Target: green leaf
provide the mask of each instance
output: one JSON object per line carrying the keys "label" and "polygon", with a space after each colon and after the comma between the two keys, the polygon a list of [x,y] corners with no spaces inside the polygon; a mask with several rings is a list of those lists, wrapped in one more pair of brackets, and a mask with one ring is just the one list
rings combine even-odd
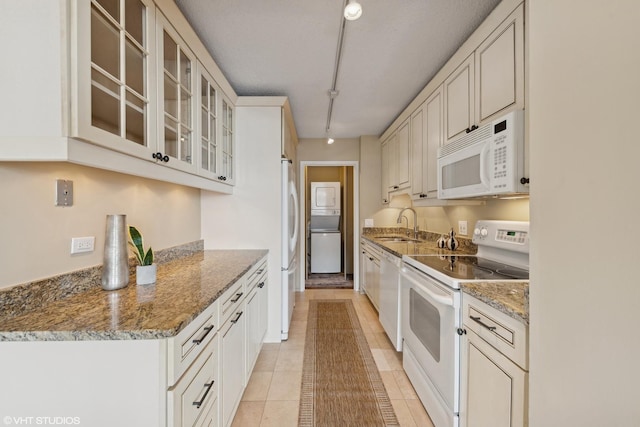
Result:
{"label": "green leaf", "polygon": [[142,236],[138,230],[133,226],[129,226],[129,232],[131,239],[130,243],[135,249],[134,253],[136,257],[139,264],[144,266],[145,253],[143,245],[143,240]]}
{"label": "green leaf", "polygon": [[153,252],[151,247],[149,247],[149,249],[144,257],[143,262],[142,261],[141,265],[152,265],[154,257]]}

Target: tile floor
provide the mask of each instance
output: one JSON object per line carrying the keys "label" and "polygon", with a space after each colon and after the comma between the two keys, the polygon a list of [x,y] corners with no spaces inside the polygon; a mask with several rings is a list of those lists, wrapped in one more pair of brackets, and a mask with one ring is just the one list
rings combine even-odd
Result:
{"label": "tile floor", "polygon": [[434,427],[402,368],[402,356],[393,348],[377,318],[377,313],[366,296],[350,290],[335,289],[325,290],[310,289],[302,293],[296,293],[296,301],[288,340],[277,344],[264,344],[231,427],[268,427],[272,426],[279,427],[297,426],[308,303],[309,299],[352,299],[362,327],[401,426]]}

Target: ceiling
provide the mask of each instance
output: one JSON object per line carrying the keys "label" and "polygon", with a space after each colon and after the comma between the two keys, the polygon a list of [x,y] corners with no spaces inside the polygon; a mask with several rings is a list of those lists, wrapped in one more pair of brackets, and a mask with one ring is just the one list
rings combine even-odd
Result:
{"label": "ceiling", "polygon": [[[176,0],[177,4],[187,18],[239,96],[288,96],[299,138],[323,138],[328,136],[326,129],[329,98],[345,0]],[[346,21],[342,54],[336,87],[339,93],[334,102],[329,134],[335,138],[352,138],[364,135],[380,135],[414,98],[499,2],[499,0],[359,0],[363,8],[362,18],[355,21]]]}

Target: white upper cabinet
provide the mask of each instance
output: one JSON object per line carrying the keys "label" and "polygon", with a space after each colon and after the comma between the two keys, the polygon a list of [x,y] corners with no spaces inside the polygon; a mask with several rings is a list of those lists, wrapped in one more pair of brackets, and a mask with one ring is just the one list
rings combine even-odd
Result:
{"label": "white upper cabinet", "polygon": [[159,99],[159,124],[158,151],[155,159],[164,162],[168,166],[188,172],[197,172],[197,167],[194,156],[196,118],[201,119],[200,115],[195,114],[196,97],[194,92],[197,84],[196,77],[196,60],[194,55],[162,14],[158,14],[157,23],[159,83],[158,87]]}
{"label": "white upper cabinet", "polygon": [[477,83],[476,92],[476,121],[481,125],[493,119],[496,115],[505,113],[511,110],[524,108],[524,5],[520,4],[510,15],[475,51],[476,65],[476,79]]}
{"label": "white upper cabinet", "polygon": [[218,111],[219,91],[213,79],[203,66],[199,64],[199,86],[200,100],[199,104],[201,120],[199,129],[200,147],[200,153],[199,172],[204,175],[209,175],[217,180],[219,168],[218,162],[220,146],[218,142]]}
{"label": "white upper cabinet", "polygon": [[437,198],[437,150],[442,145],[443,139],[443,86],[439,86],[429,97],[411,116],[411,159],[412,163],[411,172],[411,191],[413,199]]}
{"label": "white upper cabinet", "polygon": [[0,83],[4,101],[0,106],[0,161],[62,161],[209,190],[232,193],[235,160],[233,108],[237,96],[173,0],[70,0],[43,2],[7,0],[7,6],[0,15],[0,24],[7,39],[15,42],[6,47],[5,56],[15,59],[2,65],[6,77]]}
{"label": "white upper cabinet", "polygon": [[223,98],[222,103],[222,124],[221,165],[219,179],[232,185],[235,181],[235,115],[234,108],[230,101],[226,98]]}
{"label": "white upper cabinet", "polygon": [[469,131],[474,124],[475,87],[474,58],[473,53],[444,81],[445,107],[445,118],[446,138],[447,142],[452,140]]}
{"label": "white upper cabinet", "polygon": [[[393,192],[408,188],[410,181],[409,149],[410,147],[410,122],[408,118],[400,127],[397,131],[392,134],[383,144],[382,149],[383,175],[383,188],[386,182],[387,192]],[[383,204],[386,197],[383,190]],[[384,171],[386,165],[386,174]]]}
{"label": "white upper cabinet", "polygon": [[445,111],[446,143],[456,139],[465,133],[470,132],[500,115],[516,109],[524,109],[524,5],[520,4],[474,51],[444,82],[445,94]]}
{"label": "white upper cabinet", "polygon": [[124,2],[110,0],[97,0],[92,2],[76,1],[77,24],[74,28],[76,44],[72,48],[75,65],[72,69],[71,135],[118,151],[148,159],[156,149],[155,109],[155,65],[153,59],[155,52],[155,37],[154,33],[155,7],[149,0],[131,0]]}

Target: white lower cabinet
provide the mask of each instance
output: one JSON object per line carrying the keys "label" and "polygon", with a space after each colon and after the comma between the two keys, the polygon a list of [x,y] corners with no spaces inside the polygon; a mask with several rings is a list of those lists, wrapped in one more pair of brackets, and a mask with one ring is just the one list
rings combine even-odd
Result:
{"label": "white lower cabinet", "polygon": [[464,329],[462,350],[460,427],[527,427],[527,418],[526,401],[528,382],[526,350],[527,344],[527,329],[525,325],[507,316],[486,304],[466,294],[463,297],[463,315]]}
{"label": "white lower cabinet", "polygon": [[246,322],[247,317],[244,314],[245,307],[244,302],[238,306],[238,309],[224,325],[220,332],[222,345],[221,350],[221,366],[222,370],[221,399],[222,425],[227,426],[231,424],[234,415],[240,401],[245,384],[245,360],[246,356],[245,335]]}
{"label": "white lower cabinet", "polygon": [[212,417],[218,412],[213,409],[217,404],[219,386],[218,353],[218,336],[216,335],[203,350],[201,357],[192,365],[186,374],[168,393],[168,412],[174,426],[189,426],[218,425]]}
{"label": "white lower cabinet", "polygon": [[364,258],[364,281],[365,285],[364,288],[367,295],[374,306],[378,311],[380,304],[380,264],[381,250],[375,248],[374,245],[366,244],[363,246]]}
{"label": "white lower cabinet", "polygon": [[[81,424],[99,427],[124,426],[208,427],[227,426],[231,424],[266,333],[267,315],[267,257],[264,257],[174,337],[163,339],[52,341],[0,341],[0,379],[11,387],[0,387],[0,409],[11,408],[4,416],[44,416],[54,414],[66,414],[77,418]],[[246,299],[248,287],[252,289],[250,299]]]}

